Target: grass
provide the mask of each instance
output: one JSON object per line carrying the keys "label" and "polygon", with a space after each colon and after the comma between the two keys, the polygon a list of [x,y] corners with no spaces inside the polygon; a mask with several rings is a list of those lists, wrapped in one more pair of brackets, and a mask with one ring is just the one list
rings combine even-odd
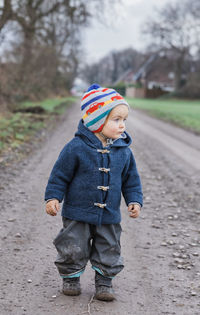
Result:
{"label": "grass", "polygon": [[7,113],[1,116],[0,117],[0,154],[8,150],[14,150],[22,145],[23,143],[28,141],[40,130],[47,127],[47,121],[55,119],[55,115],[59,115],[63,113],[69,105],[76,101],[76,97],[68,97],[64,98],[47,99],[43,101],[39,102],[25,102],[18,105],[18,109],[38,106],[43,108],[44,110],[43,114],[26,112]]}
{"label": "grass", "polygon": [[41,102],[28,102],[30,101],[22,102],[19,107],[20,108],[26,108],[30,107],[39,106],[45,110],[46,112],[53,113],[61,113],[57,110],[61,107],[66,107],[67,103],[71,103],[75,101],[76,99],[76,97],[67,97],[63,98],[59,98],[47,99]]}
{"label": "grass", "polygon": [[29,140],[30,136],[36,131],[44,127],[45,127],[44,119],[46,119],[43,117],[33,116],[33,114],[27,113],[28,114],[20,113],[14,113],[16,114],[11,114],[5,117],[0,117],[0,151],[5,150],[9,147],[12,149],[19,147],[23,142]]}
{"label": "grass", "polygon": [[127,100],[132,107],[140,109],[145,111],[151,115],[163,120],[174,123],[176,125],[194,132],[200,134],[200,100],[181,100],[173,99],[169,100],[157,99],[139,99],[127,98]]}

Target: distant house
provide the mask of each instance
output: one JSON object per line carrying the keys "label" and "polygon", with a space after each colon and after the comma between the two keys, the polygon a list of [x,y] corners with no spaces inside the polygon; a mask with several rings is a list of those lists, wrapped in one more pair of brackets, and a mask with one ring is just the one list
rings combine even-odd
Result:
{"label": "distant house", "polygon": [[131,84],[133,81],[133,79],[135,72],[132,72],[134,71],[129,69],[123,73],[122,74],[113,84],[114,86],[122,82],[126,83],[127,84]]}
{"label": "distant house", "polygon": [[126,84],[128,85],[126,89],[126,96],[130,97],[149,98],[154,98],[172,91],[174,90],[174,79],[173,66],[166,57],[159,54],[155,53],[148,58],[140,67],[135,73],[128,71],[121,77]]}

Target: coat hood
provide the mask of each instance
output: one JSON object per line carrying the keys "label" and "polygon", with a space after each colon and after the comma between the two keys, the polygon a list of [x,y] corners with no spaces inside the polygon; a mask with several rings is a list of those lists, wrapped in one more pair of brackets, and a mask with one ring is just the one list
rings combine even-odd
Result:
{"label": "coat hood", "polygon": [[[75,137],[79,137],[86,143],[90,146],[96,148],[103,147],[102,144],[102,142],[96,137],[94,133],[87,128],[83,123],[83,122],[82,118],[79,122],[78,129],[75,134]],[[132,140],[128,133],[125,131],[121,136],[121,137],[115,140],[111,141],[111,142],[109,145],[113,147],[125,147],[129,146],[132,142]]]}

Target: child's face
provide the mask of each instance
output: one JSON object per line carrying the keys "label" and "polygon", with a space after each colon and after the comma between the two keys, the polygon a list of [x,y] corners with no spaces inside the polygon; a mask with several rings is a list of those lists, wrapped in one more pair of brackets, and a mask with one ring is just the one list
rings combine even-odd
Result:
{"label": "child's face", "polygon": [[120,136],[125,130],[125,122],[128,116],[128,107],[125,105],[121,104],[121,105],[116,106],[110,113],[106,120],[106,121],[102,130],[102,133],[108,138],[116,139],[120,137]]}

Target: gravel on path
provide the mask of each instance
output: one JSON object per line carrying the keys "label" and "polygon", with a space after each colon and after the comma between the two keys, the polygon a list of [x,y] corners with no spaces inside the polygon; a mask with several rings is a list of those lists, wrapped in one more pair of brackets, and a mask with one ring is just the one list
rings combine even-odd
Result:
{"label": "gravel on path", "polygon": [[61,292],[61,281],[53,262],[56,254],[52,241],[62,226],[60,215],[54,218],[45,214],[43,196],[50,171],[61,149],[73,136],[79,120],[79,105],[75,105],[67,110],[62,122],[46,139],[42,147],[23,161],[9,169],[1,169],[0,178],[1,223],[0,228],[0,266],[1,270],[0,283],[0,314],[5,315],[42,315],[49,314],[58,315],[71,314],[75,315],[84,314],[116,314],[152,315],[171,314],[182,315],[200,315],[200,204],[200,174],[198,164],[200,138],[179,128],[175,130],[172,126],[146,116],[142,113],[131,110],[127,125],[128,131],[133,137],[133,149],[141,176],[144,190],[144,206],[138,219],[130,219],[123,200],[121,210],[123,214],[122,227],[122,252],[125,262],[125,269],[113,280],[117,300],[110,303],[93,300],[94,286],[94,274],[89,265],[81,279],[83,293],[78,297],[66,297]]}

